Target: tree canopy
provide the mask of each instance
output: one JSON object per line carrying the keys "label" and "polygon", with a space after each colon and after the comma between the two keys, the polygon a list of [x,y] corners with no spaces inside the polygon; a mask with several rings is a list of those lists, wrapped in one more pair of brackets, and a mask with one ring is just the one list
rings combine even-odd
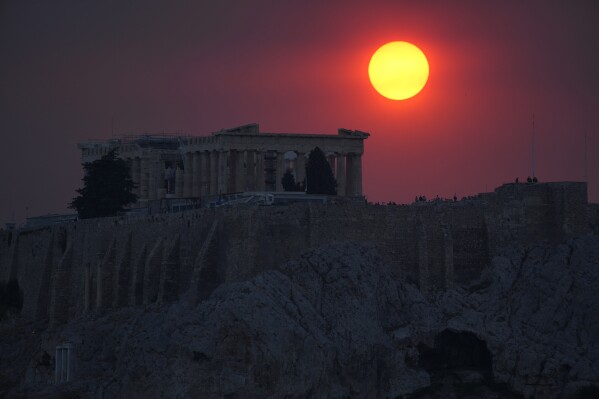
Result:
{"label": "tree canopy", "polygon": [[294,175],[291,170],[287,170],[285,174],[283,176],[281,180],[282,185],[284,190],[290,192],[297,192],[304,191],[304,186],[302,182],[296,182],[295,179]]}
{"label": "tree canopy", "polygon": [[112,216],[116,215],[119,211],[123,211],[125,206],[136,201],[138,196],[132,192],[134,187],[134,183],[130,176],[129,167],[125,160],[118,158],[114,149],[100,159],[90,163],[83,164],[84,172],[83,183],[83,187],[77,190],[78,196],[73,199],[68,208],[76,209],[80,218],[90,218]]}
{"label": "tree canopy", "polygon": [[296,185],[295,178],[293,174],[290,170],[287,170],[285,174],[283,176],[281,180],[282,185],[284,190],[287,191],[296,191]]}
{"label": "tree canopy", "polygon": [[337,195],[337,183],[333,175],[330,165],[326,159],[325,155],[319,147],[315,147],[310,153],[306,168],[307,194],[318,194]]}

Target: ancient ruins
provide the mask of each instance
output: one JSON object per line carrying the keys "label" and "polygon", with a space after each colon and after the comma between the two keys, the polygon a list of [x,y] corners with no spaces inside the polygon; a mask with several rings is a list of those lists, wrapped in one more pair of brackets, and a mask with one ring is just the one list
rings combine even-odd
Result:
{"label": "ancient ruins", "polygon": [[139,195],[139,205],[143,206],[149,201],[164,198],[182,198],[201,197],[247,191],[284,191],[280,179],[288,169],[293,173],[296,182],[302,182],[305,177],[306,156],[317,146],[325,153],[338,182],[338,196],[362,196],[362,155],[364,151],[364,142],[369,133],[344,129],[339,129],[337,135],[311,134],[267,133],[259,132],[259,124],[250,124],[213,133],[209,136],[134,136],[104,141],[91,141],[79,144],[83,163],[96,160],[111,150],[116,149],[120,157],[127,160],[130,164],[132,177],[137,186],[135,193]]}
{"label": "ancient ruins", "polygon": [[491,193],[460,201],[433,201],[400,206],[367,204],[363,202],[332,205],[299,204],[283,206],[236,206],[151,216],[146,215],[83,220],[41,228],[0,232],[0,275],[5,282],[16,278],[24,290],[23,317],[59,324],[93,310],[174,301],[190,293],[195,301],[208,296],[215,287],[225,282],[245,280],[262,271],[274,268],[307,250],[340,240],[372,241],[389,263],[397,276],[418,286],[423,292],[442,290],[475,280],[493,257],[503,248],[545,241],[556,242],[590,232],[590,206],[587,202],[586,183],[564,182],[531,184],[519,183],[505,184]]}
{"label": "ancient ruins", "polygon": [[[256,194],[285,197],[280,183],[283,172],[291,171],[299,182],[304,178],[306,156],[316,145],[325,152],[338,180],[341,201],[255,204],[230,202],[163,212],[127,213],[117,217],[79,220],[52,219],[52,224],[33,223],[17,229],[0,230],[0,283],[17,282],[24,296],[17,317],[2,325],[4,351],[11,367],[0,367],[0,378],[11,379],[6,392],[73,392],[73,397],[130,397],[142,392],[149,397],[227,397],[282,397],[303,388],[302,398],[321,391],[323,396],[399,397],[425,388],[451,392],[466,386],[490,397],[521,398],[511,388],[535,398],[560,398],[565,385],[574,392],[596,388],[576,385],[581,381],[597,381],[594,351],[573,350],[571,344],[592,348],[596,341],[593,326],[585,336],[577,326],[594,315],[599,205],[588,203],[586,182],[511,183],[463,200],[418,200],[409,205],[367,203],[361,195],[361,157],[366,133],[340,129],[338,136],[260,133],[254,124],[201,137],[145,136],[80,145],[84,162],[93,161],[114,148],[129,163],[140,197],[138,206],[149,211],[155,202],[202,201],[209,196],[229,197]],[[466,353],[452,364],[452,383],[437,385],[448,376],[433,360],[445,353]],[[313,377],[298,377],[296,370],[314,371]],[[573,369],[572,384],[561,378]],[[378,395],[356,395],[376,389]],[[15,319],[20,330],[10,330]]]}
{"label": "ancient ruins", "polygon": [[[279,206],[233,205],[154,215],[133,214],[0,231],[0,282],[17,281],[24,297],[17,317],[0,324],[4,362],[0,374],[7,397],[22,397],[22,393],[43,397],[117,397],[132,397],[141,393],[148,397],[282,397],[297,391],[302,398],[321,391],[323,397],[363,397],[355,392],[379,392],[365,397],[399,397],[424,389],[481,391],[483,398],[522,398],[514,389],[532,398],[587,398],[579,392],[596,394],[596,300],[599,218],[599,206],[587,202],[587,184],[580,182],[510,183],[489,192],[460,200],[417,201],[410,205],[374,204],[363,201],[340,201],[336,203],[295,203]],[[465,354],[453,361],[449,375],[433,360],[445,353]],[[242,171],[246,177],[247,167],[237,169],[234,160],[226,170]],[[451,383],[435,384],[453,375]],[[352,161],[345,160],[346,170],[352,170]]]}

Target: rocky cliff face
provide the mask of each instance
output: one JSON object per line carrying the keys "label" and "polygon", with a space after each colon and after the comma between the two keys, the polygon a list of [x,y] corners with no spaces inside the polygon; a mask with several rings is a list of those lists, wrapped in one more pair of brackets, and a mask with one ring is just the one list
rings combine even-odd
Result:
{"label": "rocky cliff face", "polygon": [[[523,250],[506,250],[492,260],[492,264],[473,285],[425,295],[414,286],[398,280],[372,244],[340,241],[305,253],[273,270],[268,270],[247,281],[223,284],[197,306],[191,306],[184,299],[167,306],[128,307],[106,314],[92,313],[51,331],[34,331],[36,325],[14,319],[0,327],[0,349],[3,359],[0,372],[0,397],[101,397],[304,398],[448,398],[452,397],[513,398],[588,398],[599,396],[599,316],[597,312],[599,273],[599,236],[590,236],[571,240],[561,245],[539,245]],[[55,346],[63,342],[73,343],[71,382],[58,385],[47,384],[54,378]]]}
{"label": "rocky cliff face", "polygon": [[125,307],[175,302],[193,286],[199,298],[204,299],[220,284],[249,280],[262,272],[274,269],[304,252],[339,241],[373,242],[395,276],[425,292],[446,290],[475,281],[490,262],[505,247],[529,245],[546,240],[554,244],[596,231],[597,213],[587,202],[586,183],[563,182],[536,184],[507,184],[494,191],[461,201],[420,201],[410,205],[377,205],[361,203],[333,204],[301,203],[269,207],[238,205],[167,214],[89,219],[43,227],[0,231],[0,285],[15,281],[23,288],[22,316],[31,321],[44,322],[56,327],[101,309],[119,309]]}

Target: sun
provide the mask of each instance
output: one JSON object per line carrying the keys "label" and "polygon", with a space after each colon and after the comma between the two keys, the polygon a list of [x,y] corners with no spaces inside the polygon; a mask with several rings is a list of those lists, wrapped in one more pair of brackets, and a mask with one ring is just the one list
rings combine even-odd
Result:
{"label": "sun", "polygon": [[427,82],[429,74],[429,65],[426,57],[422,51],[417,47],[407,42],[399,41],[393,41],[382,46],[375,52],[370,61],[368,71],[370,80],[374,88],[383,96],[393,100],[404,100],[413,97],[421,91]]}

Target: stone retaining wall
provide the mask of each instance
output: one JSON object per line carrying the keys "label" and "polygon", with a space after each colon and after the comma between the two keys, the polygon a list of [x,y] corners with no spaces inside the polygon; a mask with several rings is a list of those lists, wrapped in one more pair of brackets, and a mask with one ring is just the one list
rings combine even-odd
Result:
{"label": "stone retaining wall", "polygon": [[215,287],[224,282],[245,280],[264,270],[275,268],[308,249],[339,240],[372,241],[399,276],[417,285],[424,292],[442,290],[456,285],[467,285],[477,278],[493,256],[507,246],[521,246],[544,240],[555,242],[592,231],[592,219],[597,224],[596,206],[589,206],[586,201],[586,185],[582,183],[548,183],[535,185],[511,184],[500,187],[495,192],[456,202],[436,201],[403,205],[377,205],[353,204],[333,205],[297,204],[282,206],[236,206],[146,217],[112,218],[86,220],[35,230],[0,231],[0,280],[17,279],[24,293],[23,316],[33,320],[47,321],[53,326],[92,311],[181,300],[196,302],[208,296]]}

